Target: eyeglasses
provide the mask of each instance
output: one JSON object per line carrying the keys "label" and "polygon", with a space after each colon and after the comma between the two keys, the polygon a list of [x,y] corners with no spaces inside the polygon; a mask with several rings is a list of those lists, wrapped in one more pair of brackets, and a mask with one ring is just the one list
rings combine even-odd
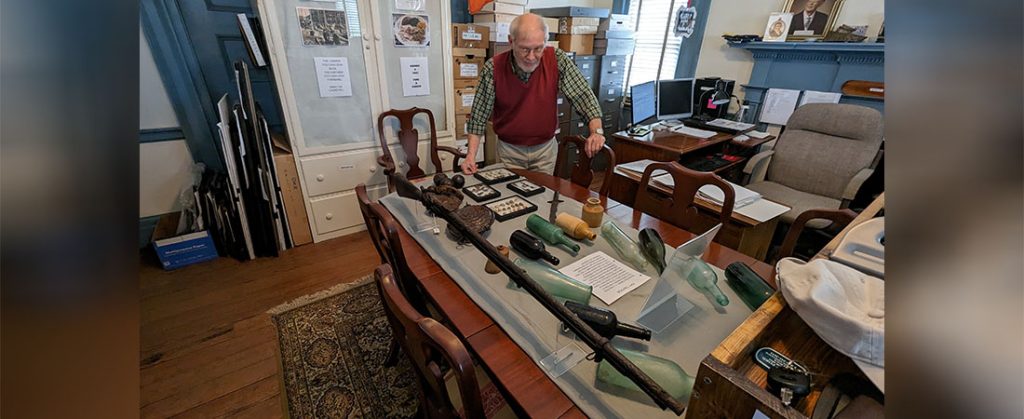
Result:
{"label": "eyeglasses", "polygon": [[523,56],[528,55],[531,51],[536,55],[541,55],[546,47],[547,46],[543,45],[535,48],[524,48],[522,47],[516,48],[517,53]]}

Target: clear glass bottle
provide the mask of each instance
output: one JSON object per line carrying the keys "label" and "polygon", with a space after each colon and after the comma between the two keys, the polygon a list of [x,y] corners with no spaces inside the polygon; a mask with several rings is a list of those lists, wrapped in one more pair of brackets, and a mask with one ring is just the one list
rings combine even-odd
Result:
{"label": "clear glass bottle", "polygon": [[639,244],[634,240],[627,236],[613,221],[609,220],[602,225],[601,230],[601,237],[605,238],[623,260],[631,265],[641,272],[646,270],[648,263],[641,251]]}
{"label": "clear glass bottle", "polygon": [[543,263],[520,257],[516,259],[513,263],[524,270],[528,276],[536,282],[545,290],[556,297],[566,300],[573,301],[584,305],[588,304],[592,294],[592,286],[583,283],[569,277]]}
{"label": "clear glass bottle", "polygon": [[[694,378],[673,361],[648,354],[625,349],[617,349],[621,353],[652,379],[675,399],[685,403],[689,399],[694,383]],[[623,375],[604,359],[599,364],[597,370],[597,382],[606,384],[646,395],[633,381]]]}
{"label": "clear glass bottle", "polygon": [[683,278],[694,288],[700,292],[710,294],[718,304],[724,307],[729,304],[729,299],[721,290],[717,285],[718,277],[715,271],[704,261],[698,257],[691,256],[677,251],[672,258],[666,270],[670,270]]}

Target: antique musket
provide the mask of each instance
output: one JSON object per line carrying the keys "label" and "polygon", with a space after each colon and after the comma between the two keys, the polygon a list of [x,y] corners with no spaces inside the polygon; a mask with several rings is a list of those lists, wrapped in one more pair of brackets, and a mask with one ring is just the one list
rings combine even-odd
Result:
{"label": "antique musket", "polygon": [[506,257],[500,254],[495,247],[477,232],[467,227],[465,223],[435,201],[430,193],[426,193],[411,182],[403,174],[395,173],[390,176],[400,197],[419,201],[432,213],[448,222],[449,228],[453,228],[467,241],[479,250],[517,285],[527,292],[581,339],[595,354],[594,361],[607,360],[609,364],[624,376],[628,378],[653,400],[660,409],[668,409],[680,416],[686,407],[674,398],[648,375],[612,346],[610,340],[600,335],[563,305],[559,304],[556,299],[515,265]]}

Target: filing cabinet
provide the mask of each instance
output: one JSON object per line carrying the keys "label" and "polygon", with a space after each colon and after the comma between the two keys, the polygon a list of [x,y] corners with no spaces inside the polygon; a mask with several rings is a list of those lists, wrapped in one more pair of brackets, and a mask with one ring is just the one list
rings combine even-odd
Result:
{"label": "filing cabinet", "polygon": [[600,57],[593,55],[576,55],[574,58],[574,62],[580,70],[583,76],[587,81],[592,90],[596,90],[597,87],[600,81]]}

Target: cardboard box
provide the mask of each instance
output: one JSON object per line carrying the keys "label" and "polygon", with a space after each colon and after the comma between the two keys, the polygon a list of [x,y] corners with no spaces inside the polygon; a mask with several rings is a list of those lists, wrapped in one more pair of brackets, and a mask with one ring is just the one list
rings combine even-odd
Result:
{"label": "cardboard box", "polygon": [[508,43],[510,39],[508,39],[510,28],[510,23],[483,23],[480,25],[487,26],[490,30],[490,42],[499,42]]}
{"label": "cardboard box", "polygon": [[575,6],[562,6],[564,7],[536,8],[531,9],[531,13],[546,17],[583,17],[606,18],[610,15],[610,10],[606,8],[580,7]]}
{"label": "cardboard box", "polygon": [[559,22],[559,18],[542,17],[543,20],[547,26],[549,33],[558,33]]}
{"label": "cardboard box", "polygon": [[559,48],[559,41],[555,40],[551,41],[546,41],[545,44],[546,46],[554,48]]}
{"label": "cardboard box", "polygon": [[582,35],[560,34],[557,37],[559,44],[559,48],[567,52],[574,52],[580,55],[592,55],[593,51],[594,35]]}
{"label": "cardboard box", "polygon": [[290,152],[274,149],[274,159],[277,171],[277,176],[282,192],[286,216],[291,233],[292,241],[295,247],[313,242],[312,235],[306,210],[299,177],[293,156]]}
{"label": "cardboard box", "polygon": [[498,2],[515,5],[519,5],[523,6],[527,5],[529,0],[497,0]]}
{"label": "cardboard box", "polygon": [[453,80],[477,79],[480,75],[485,61],[484,55],[472,57],[464,56],[457,56],[453,57]]}
{"label": "cardboard box", "polygon": [[486,46],[481,48],[453,48],[452,53],[453,57],[483,58],[487,56],[487,51]]}
{"label": "cardboard box", "polygon": [[498,0],[485,4],[478,13],[483,13],[487,12],[492,13],[499,13],[506,14],[521,15],[525,13],[525,4],[517,4],[510,2],[502,1]]}
{"label": "cardboard box", "polygon": [[473,103],[477,89],[476,84],[471,86],[464,86],[460,88],[456,88],[454,93],[455,111],[456,114],[469,114],[472,110]]}
{"label": "cardboard box", "polygon": [[473,16],[473,20],[475,24],[492,23],[510,23],[519,15],[499,13],[481,13]]}
{"label": "cardboard box", "polygon": [[485,48],[490,36],[490,29],[486,26],[471,24],[452,24],[452,31],[455,47],[460,48]]}
{"label": "cardboard box", "polygon": [[596,39],[593,44],[595,54],[604,55],[611,55],[615,56],[626,55],[631,55],[635,48],[635,40],[631,39]]}
{"label": "cardboard box", "polygon": [[[511,46],[510,43],[505,43],[491,42],[489,45],[491,53],[492,53],[492,57],[507,51],[511,50]],[[557,42],[556,45],[557,48]]]}
{"label": "cardboard box", "polygon": [[629,15],[619,14],[612,14],[606,19],[602,19],[599,25],[599,31],[633,30],[634,26],[631,21]]}
{"label": "cardboard box", "polygon": [[207,231],[203,231],[180,235],[176,235],[177,227],[180,213],[172,213],[161,216],[151,236],[154,249],[164,269],[171,270],[215,259],[219,257],[218,253],[212,238]]}
{"label": "cardboard box", "polygon": [[562,34],[596,34],[597,32],[600,19],[596,18],[578,17],[563,17],[559,19],[558,29],[557,33]]}
{"label": "cardboard box", "polygon": [[479,79],[463,79],[459,80],[454,80],[454,89],[475,88],[479,85]]}
{"label": "cardboard box", "polygon": [[455,118],[455,123],[456,138],[461,138],[466,137],[467,133],[467,127],[469,115],[467,114],[457,114]]}

